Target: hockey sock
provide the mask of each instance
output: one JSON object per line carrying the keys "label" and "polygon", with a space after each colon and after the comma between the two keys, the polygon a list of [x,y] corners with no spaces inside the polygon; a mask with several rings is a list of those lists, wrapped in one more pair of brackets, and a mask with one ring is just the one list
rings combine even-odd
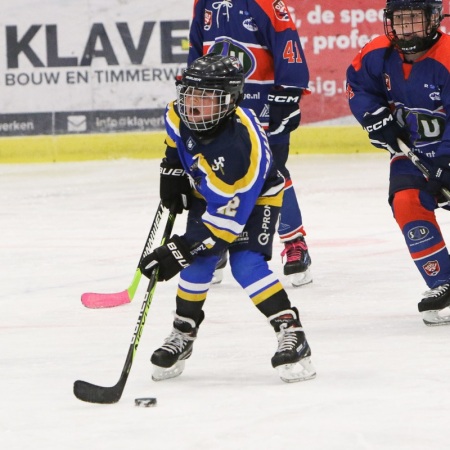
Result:
{"label": "hockey sock", "polygon": [[438,286],[450,280],[450,261],[446,245],[445,243],[434,212],[434,204],[431,196],[415,189],[401,191],[396,193],[393,200],[392,205],[394,216],[404,236],[408,249],[413,260],[426,283],[431,288]]}

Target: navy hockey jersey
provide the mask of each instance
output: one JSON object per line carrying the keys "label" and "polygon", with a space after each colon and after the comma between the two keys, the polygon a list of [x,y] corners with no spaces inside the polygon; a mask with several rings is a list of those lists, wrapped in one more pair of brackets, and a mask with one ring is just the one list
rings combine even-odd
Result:
{"label": "navy hockey jersey", "polygon": [[190,47],[188,63],[209,52],[229,54],[239,58],[246,74],[246,81],[242,106],[254,110],[264,128],[268,128],[269,120],[267,98],[270,88],[275,85],[297,87],[307,91],[309,80],[309,72],[297,30],[291,18],[285,3],[281,0],[195,0],[193,19],[190,31]]}
{"label": "navy hockey jersey", "polygon": [[[175,101],[167,106],[165,117],[167,135],[166,140],[167,147],[166,156],[169,163],[176,164],[181,162],[195,189],[195,194],[206,201],[207,207],[202,219],[203,232],[201,242],[211,243],[212,253],[218,253],[238,238],[245,226],[255,204],[281,206],[283,194],[284,180],[272,163],[272,156],[265,133],[252,111],[238,107],[235,115],[225,123],[214,138],[205,143],[197,139],[180,118]],[[190,244],[198,243],[198,237],[184,236]]]}
{"label": "navy hockey jersey", "polygon": [[437,156],[450,155],[450,71],[450,36],[441,33],[440,39],[420,58],[412,64],[405,62],[402,54],[390,45],[389,40],[384,36],[379,36],[367,44],[355,58],[347,71],[347,94],[351,111],[360,123],[366,113],[372,113],[383,106],[389,107],[400,123],[406,125],[411,135],[411,142],[417,152],[423,153],[426,157],[433,158]]}

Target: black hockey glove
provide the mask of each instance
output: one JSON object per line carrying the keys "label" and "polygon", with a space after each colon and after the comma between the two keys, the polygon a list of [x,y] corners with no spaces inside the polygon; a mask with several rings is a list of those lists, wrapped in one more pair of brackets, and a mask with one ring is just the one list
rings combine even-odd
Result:
{"label": "black hockey glove", "polygon": [[445,156],[441,157],[437,157],[429,163],[425,163],[425,164],[429,170],[430,175],[428,179],[427,187],[427,191],[434,195],[438,195],[443,187],[450,188],[450,156]]}
{"label": "black hockey glove", "polygon": [[163,206],[169,209],[174,213],[178,214],[182,213],[183,209],[190,209],[192,190],[189,178],[184,170],[181,166],[174,166],[167,163],[166,159],[163,159],[160,166],[160,196]]}
{"label": "black hockey glove", "polygon": [[158,264],[159,268],[158,281],[165,281],[170,279],[176,275],[183,269],[191,264],[193,258],[187,245],[183,239],[177,235],[173,235],[167,242],[166,244],[157,248],[151,253],[143,258],[139,265],[140,270],[146,277],[150,278],[154,269]]}
{"label": "black hockey glove", "polygon": [[269,135],[277,135],[288,134],[297,128],[300,124],[301,114],[299,104],[302,92],[302,90],[298,88],[291,88],[273,87],[268,95],[269,113]]}
{"label": "black hockey glove", "polygon": [[375,114],[366,114],[363,119],[362,123],[364,130],[368,132],[369,137],[371,144],[378,148],[382,148],[388,150],[391,154],[402,153],[397,142],[397,138],[399,138],[409,146],[409,134],[405,128],[401,126],[391,113],[388,108],[383,108]]}

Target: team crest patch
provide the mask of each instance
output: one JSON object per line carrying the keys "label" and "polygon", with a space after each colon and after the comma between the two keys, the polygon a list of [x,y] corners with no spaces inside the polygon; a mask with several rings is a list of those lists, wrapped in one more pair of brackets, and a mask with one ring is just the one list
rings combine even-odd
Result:
{"label": "team crest patch", "polygon": [[428,276],[436,276],[440,271],[440,266],[437,260],[433,260],[435,261],[429,261],[425,264],[422,266],[424,270]]}
{"label": "team crest patch", "polygon": [[249,31],[254,32],[258,31],[258,27],[253,18],[248,18],[243,21],[243,26]]}
{"label": "team crest patch", "polygon": [[275,0],[272,5],[277,19],[281,21],[289,21],[289,15],[288,10],[283,0]]}
{"label": "team crest patch", "polygon": [[192,137],[189,137],[187,141],[186,142],[186,147],[188,151],[192,151],[194,148],[196,144]]}
{"label": "team crest patch", "polygon": [[355,95],[349,83],[347,83],[346,86],[346,96],[348,100],[352,99]]}
{"label": "team crest patch", "polygon": [[212,21],[213,14],[212,11],[205,9],[204,14],[204,30],[208,31],[209,30],[211,29]]}

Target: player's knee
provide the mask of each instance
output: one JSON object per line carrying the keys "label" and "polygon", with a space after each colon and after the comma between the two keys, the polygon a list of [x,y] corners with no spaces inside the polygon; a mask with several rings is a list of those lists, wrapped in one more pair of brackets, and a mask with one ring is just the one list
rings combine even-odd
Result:
{"label": "player's knee", "polygon": [[232,274],[235,280],[241,285],[245,285],[247,283],[245,281],[250,273],[255,273],[255,271],[259,271],[262,265],[267,265],[263,255],[259,253],[250,251],[240,251],[230,255],[230,265]]}
{"label": "player's knee", "polygon": [[431,195],[417,189],[407,189],[395,193],[392,200],[392,208],[395,219],[402,229],[409,222],[420,220],[424,220],[434,222],[434,214],[435,202]]}

